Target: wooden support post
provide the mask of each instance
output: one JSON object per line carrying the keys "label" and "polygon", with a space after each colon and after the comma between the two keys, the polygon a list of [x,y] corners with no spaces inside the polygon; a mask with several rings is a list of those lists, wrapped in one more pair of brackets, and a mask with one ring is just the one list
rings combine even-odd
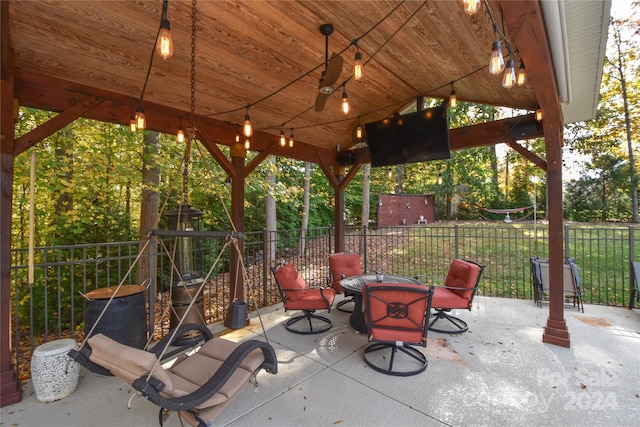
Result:
{"label": "wooden support post", "polygon": [[[334,250],[336,253],[345,251],[345,234],[344,211],[345,203],[343,186],[339,185],[334,187],[335,208],[334,212],[335,232],[335,246]],[[334,168],[334,174],[338,181],[338,182],[342,182],[344,175],[344,168],[340,167]]]}
{"label": "wooden support post", "polygon": [[12,192],[14,165],[14,146],[15,132],[14,115],[17,111],[14,96],[14,79],[13,58],[10,46],[9,33],[9,2],[0,2],[0,30],[1,34],[0,67],[0,408],[21,401],[21,388],[18,374],[11,362],[11,240],[12,218]]}
{"label": "wooden support post", "polygon": [[[235,173],[231,180],[231,218],[233,223],[234,231],[240,232],[244,232],[244,224],[245,164],[246,150],[242,144],[236,144],[231,146],[230,152],[232,165]],[[237,249],[231,246],[230,253],[230,303],[225,320],[225,326],[231,327],[232,303],[235,301],[245,301],[244,292],[244,275],[241,261],[244,253],[244,239],[237,239]],[[249,325],[248,316],[244,324]]]}
{"label": "wooden support post", "polygon": [[561,152],[563,127],[561,122],[557,121],[549,122],[545,121],[545,137],[547,168],[547,185],[549,232],[549,314],[542,338],[544,342],[565,347],[570,347],[570,337],[564,316],[563,287],[563,265],[564,259],[563,242],[562,173],[562,165]]}

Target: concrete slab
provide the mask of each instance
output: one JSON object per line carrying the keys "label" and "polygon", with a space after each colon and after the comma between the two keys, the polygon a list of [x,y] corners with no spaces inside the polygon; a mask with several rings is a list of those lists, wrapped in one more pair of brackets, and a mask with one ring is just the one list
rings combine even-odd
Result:
{"label": "concrete slab", "polygon": [[[453,312],[469,323],[469,331],[459,335],[430,333],[427,348],[423,350],[430,363],[425,373],[410,377],[394,377],[375,372],[364,363],[362,354],[368,338],[348,326],[348,314],[334,310],[329,315],[335,324],[329,332],[316,335],[296,335],[286,331],[283,324],[290,315],[279,305],[263,311],[262,319],[268,340],[275,347],[279,363],[278,375],[260,373],[258,394],[250,386],[216,419],[214,425],[227,426],[271,425],[342,426],[432,426],[502,425],[515,426],[546,425],[635,426],[640,418],[640,311],[621,308],[586,305],[585,314],[568,307],[564,314],[572,340],[570,349],[542,343],[542,333],[548,314],[548,307],[538,308],[532,301],[476,297],[472,311]],[[37,401],[29,381],[24,384],[22,402],[0,409],[0,426],[22,427],[41,426],[158,426],[158,408],[142,398],[133,398],[130,411],[126,405],[134,390],[119,379],[90,374],[83,368],[77,391],[62,400],[45,404]],[[250,338],[266,339],[259,320],[255,317],[247,328],[225,332],[225,338],[239,341]],[[180,422],[174,414],[164,425],[179,426]],[[223,330],[217,325],[211,328],[218,332]]]}

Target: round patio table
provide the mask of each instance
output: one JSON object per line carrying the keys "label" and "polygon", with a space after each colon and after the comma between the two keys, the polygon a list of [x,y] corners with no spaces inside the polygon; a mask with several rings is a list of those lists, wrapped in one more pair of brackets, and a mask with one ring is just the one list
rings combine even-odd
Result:
{"label": "round patio table", "polygon": [[401,276],[377,274],[366,274],[345,278],[340,281],[340,285],[347,290],[354,293],[354,309],[350,316],[349,321],[350,325],[359,332],[364,333],[368,333],[363,309],[362,298],[362,288],[365,284],[372,283],[388,283],[405,284],[409,283],[414,284],[423,284],[419,280],[412,278]]}

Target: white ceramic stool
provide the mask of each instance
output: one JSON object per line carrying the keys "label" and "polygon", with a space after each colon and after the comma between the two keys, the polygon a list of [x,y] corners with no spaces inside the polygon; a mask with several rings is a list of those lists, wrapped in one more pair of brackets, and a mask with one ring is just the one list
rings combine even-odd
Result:
{"label": "white ceramic stool", "polygon": [[34,350],[31,361],[31,372],[32,382],[37,399],[41,402],[52,402],[63,398],[71,394],[77,387],[79,376],[79,367],[78,363],[69,358],[67,354],[70,350],[78,348],[78,345],[74,339],[61,339],[48,342],[39,346]]}

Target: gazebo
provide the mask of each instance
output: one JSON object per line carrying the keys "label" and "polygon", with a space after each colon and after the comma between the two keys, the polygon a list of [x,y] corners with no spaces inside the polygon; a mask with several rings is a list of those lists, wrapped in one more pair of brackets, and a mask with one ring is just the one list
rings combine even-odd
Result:
{"label": "gazebo", "polygon": [[[567,2],[558,0],[410,1],[160,1],[34,1],[10,0],[0,2],[1,59],[0,158],[0,349],[2,406],[21,400],[19,382],[10,361],[10,263],[13,165],[15,157],[80,117],[127,125],[143,111],[146,129],[174,135],[187,122],[201,143],[231,178],[232,219],[239,231],[243,230],[244,179],[269,155],[283,156],[319,164],[335,192],[335,251],[344,248],[343,191],[363,165],[370,161],[366,140],[356,137],[358,125],[397,115],[413,103],[419,111],[428,97],[507,107],[523,111],[520,116],[449,130],[451,150],[504,143],[547,172],[551,295],[543,342],[569,347],[570,339],[564,316],[561,290],[563,249],[561,150],[564,124],[595,117],[609,17],[610,1]],[[14,118],[20,105],[58,113],[48,121],[20,138],[15,135]],[[154,50],[160,29],[171,29],[174,55],[163,60]],[[545,158],[529,151],[517,141],[544,136]],[[499,64],[488,65],[493,51],[501,51],[506,70]],[[239,138],[245,119],[253,125],[252,136]],[[522,85],[509,81],[522,67],[527,79]],[[349,113],[341,112],[340,101],[348,95]],[[281,134],[295,141],[294,147],[278,142]],[[232,292],[243,289],[242,283],[231,282]],[[357,78],[355,64],[362,64],[363,77]],[[248,148],[259,154],[246,162]],[[345,63],[339,70],[333,52]],[[219,147],[230,146],[230,159]]]}

